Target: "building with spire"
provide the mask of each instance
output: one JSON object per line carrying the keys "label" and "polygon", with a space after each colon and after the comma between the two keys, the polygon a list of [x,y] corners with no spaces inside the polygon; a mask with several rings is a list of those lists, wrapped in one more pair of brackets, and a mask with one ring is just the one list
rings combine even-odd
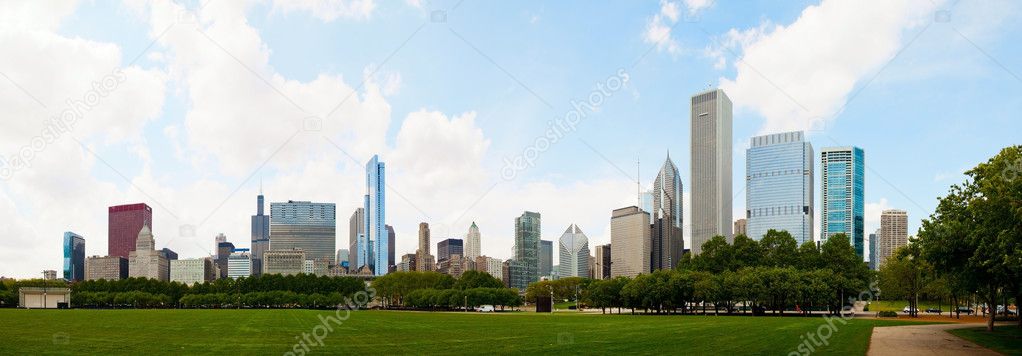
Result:
{"label": "building with spire", "polygon": [[559,268],[558,275],[560,278],[569,277],[589,277],[589,264],[590,250],[587,237],[576,224],[572,224],[568,228],[562,235],[559,240]]}
{"label": "building with spire", "polygon": [[481,255],[481,248],[480,243],[481,235],[479,229],[473,220],[465,239],[464,250],[464,255],[466,259],[474,261],[478,257]]}
{"label": "building with spire", "polygon": [[682,207],[682,184],[679,171],[670,158],[669,151],[667,157],[656,178],[651,192],[652,200],[650,215],[651,230],[650,237],[650,270],[665,269],[673,269],[682,256],[684,249]]}
{"label": "building with spire", "polygon": [[262,268],[262,255],[269,248],[270,242],[270,216],[264,214],[264,205],[265,205],[263,193],[262,184],[260,184],[260,192],[257,198],[257,214],[251,217],[251,249],[250,253],[252,274],[257,275],[261,274]]}
{"label": "building with spire", "polygon": [[162,281],[169,281],[170,277],[170,267],[169,260],[161,252],[155,249],[155,240],[149,226],[143,226],[137,235],[135,249],[129,253],[128,270],[129,277],[136,277],[154,279]]}

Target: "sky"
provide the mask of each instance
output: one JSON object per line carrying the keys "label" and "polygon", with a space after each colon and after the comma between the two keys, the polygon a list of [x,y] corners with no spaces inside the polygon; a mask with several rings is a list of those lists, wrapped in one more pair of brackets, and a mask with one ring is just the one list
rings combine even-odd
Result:
{"label": "sky", "polygon": [[363,203],[365,163],[376,153],[387,166],[387,221],[396,230],[398,255],[415,252],[418,222],[430,222],[433,241],[463,237],[474,220],[480,228],[483,255],[511,258],[515,218],[527,210],[542,213],[542,239],[555,240],[574,222],[590,238],[590,247],[608,242],[611,210],[636,204],[636,190],[648,188],[668,153],[681,172],[685,195],[685,240],[689,239],[690,96],[708,88],[721,87],[734,102],[734,217],[744,217],[745,153],[751,136],[803,129],[817,152],[828,146],[859,146],[866,152],[866,232],[877,230],[882,209],[908,210],[911,235],[951,185],[965,180],[963,172],[1018,141],[1022,127],[1022,25],[1017,20],[1022,4],[1011,0],[799,1],[531,1],[495,2],[471,0],[117,1],[0,1],[0,262],[0,276],[31,278],[48,269],[62,270],[62,233],[72,231],[86,237],[86,255],[106,255],[108,206],[141,202],[152,205],[156,247],[168,247],[184,258],[210,256],[218,232],[244,248],[250,243],[250,221],[261,188],[270,203],[297,199],[337,204],[338,249],[346,245],[348,216]]}

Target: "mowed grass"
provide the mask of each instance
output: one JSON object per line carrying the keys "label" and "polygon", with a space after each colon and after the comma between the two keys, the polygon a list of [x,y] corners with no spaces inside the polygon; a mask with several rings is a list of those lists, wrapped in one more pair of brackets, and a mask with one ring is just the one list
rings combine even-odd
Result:
{"label": "mowed grass", "polygon": [[[297,310],[27,310],[1,309],[0,314],[0,355],[69,353],[108,354],[281,354],[292,349],[303,333],[325,335],[322,346],[309,346],[315,353],[402,354],[562,353],[579,354],[641,353],[734,354],[788,354],[802,342],[801,337],[825,324],[824,318],[775,317],[646,316],[563,313],[547,314],[525,313],[446,313],[386,311],[356,311],[340,326],[330,323],[334,331],[327,333],[319,320],[334,315],[334,311]],[[839,323],[827,346],[819,348],[816,353],[851,355],[864,355],[873,326],[905,325],[901,321],[856,319],[845,325]]]}
{"label": "mowed grass", "polygon": [[1007,355],[1022,355],[1022,329],[1014,325],[1009,326],[996,326],[993,333],[987,332],[985,328],[971,328],[948,330],[952,334],[980,345]]}

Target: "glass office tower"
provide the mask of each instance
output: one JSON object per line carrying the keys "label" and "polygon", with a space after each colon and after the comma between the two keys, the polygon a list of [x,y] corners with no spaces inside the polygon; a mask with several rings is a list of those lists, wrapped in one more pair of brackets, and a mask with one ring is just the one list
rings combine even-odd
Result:
{"label": "glass office tower", "polygon": [[[387,274],[389,270],[389,237],[385,220],[385,163],[380,161],[378,156],[374,155],[366,166],[366,193],[364,203],[364,225],[365,231],[360,244],[360,257],[367,254],[375,275],[380,276]],[[363,244],[370,250],[364,254],[362,248]]]}
{"label": "glass office tower", "polygon": [[[303,250],[307,259],[332,261],[336,250],[336,216],[335,203],[315,203],[307,201],[289,201],[285,203],[272,203],[270,219],[270,250],[293,250],[298,249]],[[263,260],[263,265],[267,262]]]}
{"label": "glass office tower", "polygon": [[749,237],[756,240],[761,240],[769,229],[786,231],[792,235],[799,245],[814,240],[814,152],[811,144],[804,139],[804,133],[799,131],[753,137],[747,153],[746,199],[747,215],[746,230]]}
{"label": "glass office tower", "polygon": [[81,236],[69,231],[64,233],[63,250],[64,261],[63,278],[68,281],[81,281],[85,279],[85,239]]}
{"label": "glass office tower", "polygon": [[864,152],[861,148],[853,147],[832,147],[821,150],[821,191],[822,195],[821,230],[820,243],[826,242],[829,237],[842,233],[848,236],[853,247],[861,258],[864,254]]}
{"label": "glass office tower", "polygon": [[515,231],[514,260],[520,263],[521,271],[520,278],[515,278],[511,287],[523,290],[530,283],[539,281],[540,271],[540,247],[541,217],[539,213],[525,211],[520,217],[515,218]]}

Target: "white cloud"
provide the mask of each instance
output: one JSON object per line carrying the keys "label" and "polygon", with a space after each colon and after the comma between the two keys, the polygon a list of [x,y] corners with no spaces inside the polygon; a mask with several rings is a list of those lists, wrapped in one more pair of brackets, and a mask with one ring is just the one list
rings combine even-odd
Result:
{"label": "white cloud", "polygon": [[651,17],[647,23],[646,29],[643,35],[644,42],[650,44],[655,44],[658,52],[666,52],[672,55],[677,55],[681,53],[681,48],[677,41],[671,36],[672,27],[678,20],[679,15],[677,2],[661,0],[661,7],[659,12]]}
{"label": "white cloud", "polygon": [[713,0],[685,0],[685,4],[688,10],[690,15],[694,15],[706,9],[707,9],[713,5]]}
{"label": "white cloud", "polygon": [[855,86],[884,66],[908,40],[909,30],[916,30],[932,18],[937,5],[929,0],[891,1],[868,1],[825,0],[821,4],[805,8],[796,21],[786,26],[775,26],[766,31],[762,29],[730,31],[721,47],[730,45],[741,48],[742,61],[735,64],[737,75],[733,78],[720,78],[720,85],[729,95],[737,107],[754,111],[767,118],[762,132],[818,128],[844,105]]}
{"label": "white cloud", "polygon": [[[323,21],[329,22],[338,19],[353,19],[357,20],[369,18],[376,6],[375,0],[274,0],[273,7],[275,11],[281,11],[286,14],[295,11],[307,11],[313,16]],[[415,7],[422,7],[418,0],[408,0],[407,3]]]}
{"label": "white cloud", "polygon": [[864,209],[865,231],[866,235],[873,233],[880,227],[880,221],[881,215],[884,210],[892,209],[886,198],[881,198],[879,201],[871,203],[867,202]]}

